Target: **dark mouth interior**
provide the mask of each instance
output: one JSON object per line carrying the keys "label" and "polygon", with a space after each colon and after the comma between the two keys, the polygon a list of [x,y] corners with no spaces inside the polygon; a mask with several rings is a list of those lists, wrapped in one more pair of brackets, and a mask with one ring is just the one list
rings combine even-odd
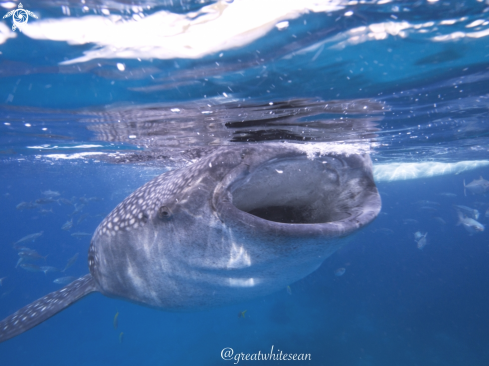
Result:
{"label": "dark mouth interior", "polygon": [[281,206],[268,206],[264,207],[259,207],[248,212],[253,215],[270,221],[285,223],[305,223],[309,222],[309,218],[308,211],[307,207]]}
{"label": "dark mouth interior", "polygon": [[334,222],[350,217],[352,213],[359,205],[361,185],[355,170],[348,170],[340,160],[330,157],[312,160],[302,157],[277,159],[262,165],[240,181],[236,182],[231,188],[234,207],[253,215],[269,221],[292,224],[308,224]]}

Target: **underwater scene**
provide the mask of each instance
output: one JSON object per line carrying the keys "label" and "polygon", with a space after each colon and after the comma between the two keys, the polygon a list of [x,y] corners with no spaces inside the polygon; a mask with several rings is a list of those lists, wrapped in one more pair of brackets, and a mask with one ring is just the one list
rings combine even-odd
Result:
{"label": "underwater scene", "polygon": [[339,366],[489,365],[489,235],[486,229],[489,217],[489,0],[452,1],[330,0],[45,0],[0,2],[0,365],[52,366],[153,365],[235,365],[276,364]]}

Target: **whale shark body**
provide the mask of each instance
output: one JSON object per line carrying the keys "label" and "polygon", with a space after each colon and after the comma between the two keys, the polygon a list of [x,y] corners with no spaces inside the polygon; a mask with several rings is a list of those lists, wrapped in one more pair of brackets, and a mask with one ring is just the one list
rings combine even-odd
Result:
{"label": "whale shark body", "polygon": [[0,322],[0,342],[7,340],[39,324],[88,294],[95,292],[166,310],[188,310],[208,308],[242,301],[274,292],[306,276],[318,268],[324,260],[350,239],[352,234],[374,220],[381,208],[381,201],[372,176],[372,162],[367,154],[344,154],[332,152],[312,157],[297,145],[276,143],[221,147],[192,165],[167,172],[140,187],[115,208],[99,225],[92,238],[88,255],[89,273],[61,289],[35,301]]}

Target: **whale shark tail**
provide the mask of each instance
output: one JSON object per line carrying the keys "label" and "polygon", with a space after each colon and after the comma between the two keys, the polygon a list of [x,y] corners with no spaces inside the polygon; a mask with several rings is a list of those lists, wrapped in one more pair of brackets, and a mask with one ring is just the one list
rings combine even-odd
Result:
{"label": "whale shark tail", "polygon": [[22,308],[13,314],[0,321],[0,343],[16,336],[36,326],[74,303],[83,297],[97,290],[93,277],[89,274],[74,281],[65,287],[57,291],[51,293]]}

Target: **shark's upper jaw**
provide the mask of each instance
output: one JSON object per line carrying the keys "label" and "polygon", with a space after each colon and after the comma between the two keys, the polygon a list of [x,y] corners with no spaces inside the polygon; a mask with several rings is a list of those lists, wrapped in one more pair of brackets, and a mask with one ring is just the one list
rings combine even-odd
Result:
{"label": "shark's upper jaw", "polygon": [[252,168],[236,170],[230,174],[226,183],[216,190],[214,200],[218,214],[226,222],[237,220],[255,226],[264,226],[281,232],[285,235],[324,235],[331,237],[347,235],[372,221],[379,213],[381,206],[381,200],[372,177],[370,160],[368,156],[353,155],[349,157],[345,156],[325,156],[310,160],[304,155],[292,156],[272,159]]}

